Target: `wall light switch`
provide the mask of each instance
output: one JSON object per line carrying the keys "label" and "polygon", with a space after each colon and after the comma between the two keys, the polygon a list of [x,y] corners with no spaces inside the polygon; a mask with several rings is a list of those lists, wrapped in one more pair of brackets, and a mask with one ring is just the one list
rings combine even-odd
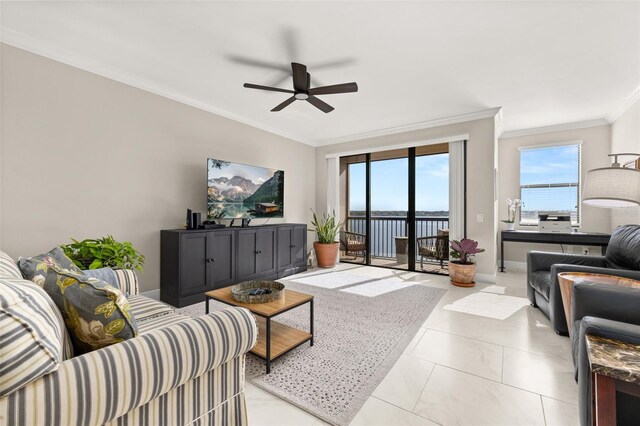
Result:
{"label": "wall light switch", "polygon": [[484,215],[479,213],[479,214],[476,215],[477,219],[478,224],[479,223],[483,223],[484,221]]}

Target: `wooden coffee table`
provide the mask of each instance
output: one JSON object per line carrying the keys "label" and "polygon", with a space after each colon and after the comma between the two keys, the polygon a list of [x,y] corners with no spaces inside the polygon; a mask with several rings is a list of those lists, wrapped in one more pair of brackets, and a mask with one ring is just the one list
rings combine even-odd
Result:
{"label": "wooden coffee table", "polygon": [[558,278],[562,299],[563,306],[568,327],[569,332],[571,335],[573,323],[571,325],[571,289],[574,284],[580,282],[589,282],[619,286],[623,287],[640,288],[640,281],[604,274],[596,274],[581,272],[564,272],[558,274]]}
{"label": "wooden coffee table", "polygon": [[[287,289],[284,290],[284,298],[272,302],[251,304],[241,303],[234,300],[231,293],[231,287],[205,292],[206,313],[209,313],[209,303],[212,299],[232,306],[243,307],[249,310],[256,316],[259,332],[258,342],[250,352],[266,361],[266,373],[270,374],[271,362],[306,342],[310,342],[311,347],[314,343],[314,296]],[[271,318],[303,305],[309,303],[310,319],[309,333],[274,321]]]}

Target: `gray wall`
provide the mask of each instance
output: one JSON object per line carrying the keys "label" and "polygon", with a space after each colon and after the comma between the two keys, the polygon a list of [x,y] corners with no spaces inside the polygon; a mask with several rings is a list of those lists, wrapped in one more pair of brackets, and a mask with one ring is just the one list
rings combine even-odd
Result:
{"label": "gray wall", "polygon": [[148,259],[141,281],[142,291],[159,288],[160,229],[182,227],[186,208],[204,212],[206,203],[206,159],[210,157],[285,170],[285,222],[306,222],[315,201],[315,149],[311,147],[33,54],[2,44],[2,138],[0,171],[2,215],[0,220],[1,248],[14,257],[38,254],[72,238],[80,239],[110,234],[119,239],[131,241]]}

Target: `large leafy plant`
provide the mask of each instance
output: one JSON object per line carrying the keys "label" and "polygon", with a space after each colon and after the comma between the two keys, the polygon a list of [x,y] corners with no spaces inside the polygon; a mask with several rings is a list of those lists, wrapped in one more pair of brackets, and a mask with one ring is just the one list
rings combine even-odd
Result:
{"label": "large leafy plant", "polygon": [[108,267],[116,269],[136,269],[142,272],[144,264],[145,257],[134,248],[130,242],[121,242],[117,241],[111,236],[107,236],[101,238],[79,241],[72,238],[73,243],[62,245],[61,246],[65,253],[76,265],[82,269],[96,269],[104,267]]}
{"label": "large leafy plant", "polygon": [[312,210],[313,215],[312,224],[314,228],[309,230],[311,232],[316,232],[317,236],[318,242],[322,244],[331,244],[335,242],[337,236],[340,231],[342,224],[336,217],[335,210],[330,214],[324,214],[319,218],[316,213]]}
{"label": "large leafy plant", "polygon": [[474,259],[475,254],[481,253],[485,251],[485,249],[478,248],[478,242],[474,240],[469,239],[465,239],[459,240],[454,240],[450,242],[451,250],[450,254],[452,258],[457,260],[452,261],[455,263],[467,265],[476,263]]}

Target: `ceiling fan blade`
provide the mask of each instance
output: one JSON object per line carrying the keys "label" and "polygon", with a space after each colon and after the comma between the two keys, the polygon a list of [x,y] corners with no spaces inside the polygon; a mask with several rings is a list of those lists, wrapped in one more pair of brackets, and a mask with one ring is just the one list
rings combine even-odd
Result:
{"label": "ceiling fan blade", "polygon": [[323,95],[330,94],[349,93],[358,91],[358,85],[354,82],[350,82],[352,83],[347,83],[328,86],[321,87],[317,87],[309,90],[309,95]]}
{"label": "ceiling fan blade", "polygon": [[326,113],[328,113],[334,110],[334,108],[318,98],[317,98],[313,96],[309,96],[306,100],[317,108]]}
{"label": "ceiling fan blade", "polygon": [[277,78],[269,82],[271,87],[272,86],[279,86],[291,80],[291,71],[289,70],[288,69],[285,75],[284,73]]}
{"label": "ceiling fan blade", "polygon": [[238,64],[261,68],[282,71],[289,73],[290,69],[286,64],[274,63],[257,59],[231,54],[225,56],[231,61]]}
{"label": "ceiling fan blade", "polygon": [[292,68],[293,78],[293,83],[294,89],[298,92],[305,92],[307,89],[307,68],[305,65],[293,62],[291,64]]}
{"label": "ceiling fan blade", "polygon": [[248,83],[244,83],[243,85],[245,88],[249,88],[263,90],[280,92],[294,94],[295,92],[291,90],[278,88],[274,87],[265,86]]}
{"label": "ceiling fan blade", "polygon": [[334,60],[330,60],[322,63],[315,63],[311,65],[311,69],[322,69],[342,67],[355,63],[357,61],[352,57],[346,57]]}
{"label": "ceiling fan blade", "polygon": [[292,96],[272,109],[271,111],[274,112],[280,111],[292,103],[296,100],[295,96]]}

